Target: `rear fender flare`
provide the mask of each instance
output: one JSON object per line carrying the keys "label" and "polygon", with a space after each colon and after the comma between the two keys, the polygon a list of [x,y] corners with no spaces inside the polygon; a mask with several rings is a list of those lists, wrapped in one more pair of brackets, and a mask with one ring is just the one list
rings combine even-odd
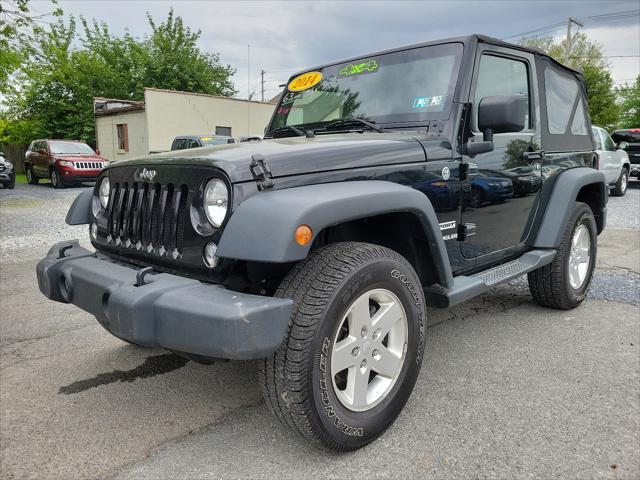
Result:
{"label": "rear fender flare", "polygon": [[450,287],[453,281],[450,264],[435,212],[431,203],[425,195],[412,188],[385,181],[348,181],[344,182],[311,185],[258,193],[241,203],[232,215],[224,229],[217,251],[217,257],[249,261],[276,263],[296,262],[306,258],[313,241],[303,247],[294,241],[294,232],[299,225],[307,225],[311,227],[314,237],[326,228],[346,222],[388,213],[405,212],[415,215],[424,231],[436,270],[437,281],[444,287]]}
{"label": "rear fender flare", "polygon": [[560,245],[565,228],[580,192],[584,187],[593,186],[598,192],[598,197],[591,207],[595,216],[599,234],[604,229],[606,221],[606,206],[608,198],[608,191],[604,173],[590,168],[572,168],[559,173],[555,180],[541,221],[534,238],[532,246],[536,248],[556,248]]}

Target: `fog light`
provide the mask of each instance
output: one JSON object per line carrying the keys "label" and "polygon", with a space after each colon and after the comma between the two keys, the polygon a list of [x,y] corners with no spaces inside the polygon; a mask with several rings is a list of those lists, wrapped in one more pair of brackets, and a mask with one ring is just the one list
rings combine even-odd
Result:
{"label": "fog light", "polygon": [[215,268],[218,263],[218,257],[216,257],[217,247],[214,242],[210,242],[205,246],[204,251],[203,260],[208,268]]}
{"label": "fog light", "polygon": [[97,236],[97,225],[96,223],[92,223],[90,227],[90,236],[92,240],[96,240]]}

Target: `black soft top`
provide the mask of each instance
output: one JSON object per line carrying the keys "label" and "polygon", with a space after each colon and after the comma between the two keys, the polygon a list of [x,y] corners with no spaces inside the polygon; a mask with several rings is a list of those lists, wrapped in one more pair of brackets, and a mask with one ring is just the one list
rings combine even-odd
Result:
{"label": "black soft top", "polygon": [[386,54],[398,51],[449,43],[461,43],[467,46],[474,46],[478,43],[486,43],[532,53],[537,56],[542,56],[548,59],[559,67],[582,77],[582,73],[578,70],[572,68],[562,64],[551,57],[540,49],[518,45],[500,39],[485,35],[479,34],[472,34],[464,36],[452,37],[402,46],[384,50],[372,52],[366,52],[360,55],[346,58],[326,63],[302,70],[293,74],[292,78],[302,73],[337,64],[353,61],[365,57]]}

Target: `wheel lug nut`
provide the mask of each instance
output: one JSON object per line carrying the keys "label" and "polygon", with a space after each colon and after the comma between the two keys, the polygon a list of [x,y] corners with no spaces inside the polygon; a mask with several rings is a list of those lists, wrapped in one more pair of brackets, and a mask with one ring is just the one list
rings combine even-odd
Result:
{"label": "wheel lug nut", "polygon": [[366,368],[367,364],[366,360],[363,359],[360,365],[360,366],[362,369]]}
{"label": "wheel lug nut", "polygon": [[355,347],[354,349],[353,347],[352,354],[354,356],[358,356],[360,352],[360,351],[359,347]]}
{"label": "wheel lug nut", "polygon": [[366,337],[368,330],[366,326],[363,326],[361,330],[361,335],[362,337]]}
{"label": "wheel lug nut", "polygon": [[381,329],[377,329],[373,332],[372,336],[372,340],[376,340],[380,337],[381,331]]}

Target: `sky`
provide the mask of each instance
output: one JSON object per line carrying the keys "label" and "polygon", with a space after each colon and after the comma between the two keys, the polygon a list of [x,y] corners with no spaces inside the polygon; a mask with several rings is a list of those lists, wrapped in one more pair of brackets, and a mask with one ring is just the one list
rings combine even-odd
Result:
{"label": "sky", "polygon": [[[201,30],[200,47],[205,51],[219,54],[222,62],[236,68],[234,80],[239,97],[246,98],[249,91],[255,92],[256,100],[261,96],[260,70],[265,70],[265,98],[269,99],[281,91],[280,86],[296,71],[331,61],[404,45],[472,33],[479,33],[516,42],[520,33],[536,30],[532,35],[553,36],[558,39],[565,38],[567,18],[572,17],[584,24],[578,29],[602,45],[616,84],[631,83],[640,72],[640,16],[629,14],[611,20],[591,18],[603,14],[640,10],[640,0],[593,0],[571,1],[555,0],[451,1],[320,1],[212,1],[58,0],[65,14],[80,15],[106,22],[114,34],[127,30],[135,36],[147,35],[150,30],[145,14],[149,12],[157,21],[163,20],[172,6],[192,30]],[[37,1],[33,3],[34,10],[44,12],[51,4]]]}

